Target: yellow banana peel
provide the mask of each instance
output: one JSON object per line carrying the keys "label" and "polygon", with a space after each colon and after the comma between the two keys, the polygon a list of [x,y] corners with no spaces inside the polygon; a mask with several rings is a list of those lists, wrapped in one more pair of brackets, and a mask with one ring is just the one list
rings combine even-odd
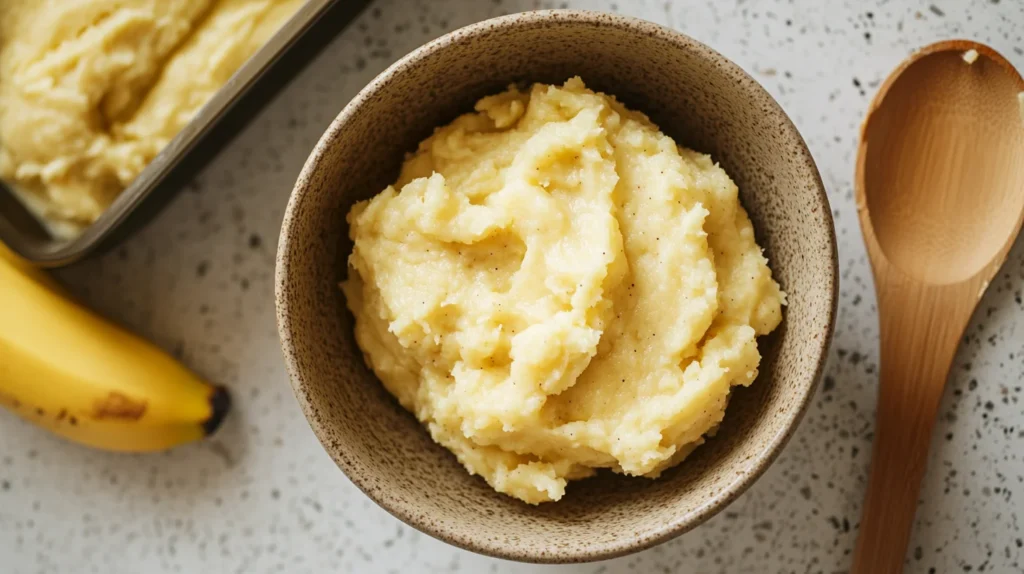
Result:
{"label": "yellow banana peel", "polygon": [[226,389],[206,383],[165,352],[73,301],[43,272],[22,261],[0,243],[0,403],[27,420],[75,442],[107,450],[135,452],[163,450],[179,444],[200,439],[216,431],[231,404]]}

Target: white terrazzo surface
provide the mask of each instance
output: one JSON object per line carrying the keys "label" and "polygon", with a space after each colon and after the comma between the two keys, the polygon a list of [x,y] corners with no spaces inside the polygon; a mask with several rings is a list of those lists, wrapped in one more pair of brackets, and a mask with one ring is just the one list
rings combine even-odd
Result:
{"label": "white terrazzo surface", "polygon": [[[62,272],[61,277],[90,303],[177,352],[196,370],[233,388],[237,407],[216,439],[152,457],[96,453],[59,440],[0,412],[0,573],[66,572],[302,572],[637,573],[844,572],[854,539],[870,452],[878,357],[874,295],[857,224],[851,186],[857,129],[864,110],[880,81],[914,47],[942,38],[967,37],[987,42],[1024,69],[1024,0],[876,0],[872,1],[762,0],[685,1],[379,0],[339,37],[149,227],[114,252]],[[288,387],[275,331],[272,289],[273,251],[290,186],[323,128],[358,90],[395,59],[444,32],[487,17],[520,10],[559,6],[613,10],[664,23],[706,42],[743,66],[775,95],[803,133],[819,165],[834,208],[843,279],[838,328],[825,382],[794,440],[764,477],[724,513],[684,537],[640,554],[603,563],[559,567],[514,564],[462,552],[411,530],[371,503],[335,467],[308,428]],[[943,404],[908,560],[908,572],[1020,572],[1024,563],[1024,480],[1022,391],[1024,372],[1024,245],[1021,241],[983,301],[955,364]]]}

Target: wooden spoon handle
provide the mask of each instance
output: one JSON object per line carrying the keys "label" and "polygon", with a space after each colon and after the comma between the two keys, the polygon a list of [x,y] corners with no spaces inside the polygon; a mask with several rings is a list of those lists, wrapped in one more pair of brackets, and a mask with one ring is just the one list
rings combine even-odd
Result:
{"label": "wooden spoon handle", "polygon": [[888,300],[880,293],[881,341],[881,365],[876,427],[868,490],[862,515],[851,574],[899,574],[902,570],[918,501],[918,493],[927,462],[930,439],[949,369],[971,310],[951,309],[936,299],[917,292],[919,296],[901,297],[902,305]]}

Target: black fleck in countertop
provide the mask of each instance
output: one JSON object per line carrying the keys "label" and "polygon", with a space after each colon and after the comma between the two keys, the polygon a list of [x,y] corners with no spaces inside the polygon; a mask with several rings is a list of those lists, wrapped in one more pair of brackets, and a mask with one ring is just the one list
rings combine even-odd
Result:
{"label": "black fleck in countertop", "polygon": [[[60,441],[6,414],[0,419],[0,570],[12,573],[61,572],[296,572],[637,573],[844,572],[855,536],[871,442],[878,358],[875,297],[856,219],[851,187],[857,130],[867,104],[886,74],[916,46],[954,36],[986,41],[1024,69],[1024,2],[1017,0],[876,0],[870,1],[768,0],[688,1],[379,0],[305,71],[145,230],[114,252],[60,273],[74,290],[96,307],[145,333],[208,377],[232,386],[238,407],[214,440],[149,457],[97,453]],[[840,315],[826,378],[804,422],[778,461],[750,491],[712,521],[679,539],[640,554],[603,563],[558,567],[519,565],[465,553],[417,533],[378,508],[347,481],[321,449],[300,412],[287,383],[274,324],[272,275],[277,234],[290,188],[310,149],[340,108],[387,65],[429,39],[471,22],[514,11],[554,6],[619,11],[663,23],[706,42],[739,63],[772,92],[804,134],[820,168],[834,209],[842,271]],[[1024,416],[1021,403],[1024,372],[1024,242],[1018,244],[981,304],[957,358],[942,406],[908,560],[908,573],[1019,572],[1024,568]]]}

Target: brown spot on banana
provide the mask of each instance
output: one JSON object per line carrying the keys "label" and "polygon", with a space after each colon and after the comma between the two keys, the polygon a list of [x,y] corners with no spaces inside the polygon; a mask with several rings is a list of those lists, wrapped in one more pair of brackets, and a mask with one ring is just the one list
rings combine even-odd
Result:
{"label": "brown spot on banana", "polygon": [[93,407],[92,418],[98,420],[112,419],[133,421],[141,418],[146,413],[147,405],[146,400],[137,400],[117,391],[112,391],[104,397],[97,400]]}
{"label": "brown spot on banana", "polygon": [[18,410],[21,406],[21,402],[13,395],[0,391],[0,404],[10,408],[13,410]]}

